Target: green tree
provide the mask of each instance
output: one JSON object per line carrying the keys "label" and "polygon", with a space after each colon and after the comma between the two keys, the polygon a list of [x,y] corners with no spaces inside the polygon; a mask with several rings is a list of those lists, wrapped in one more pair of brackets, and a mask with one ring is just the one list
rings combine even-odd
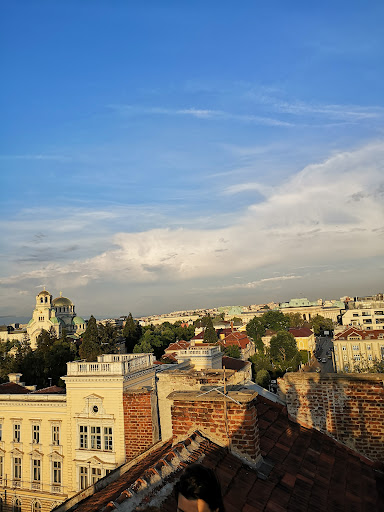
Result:
{"label": "green tree", "polygon": [[209,343],[213,344],[217,342],[217,334],[212,322],[212,320],[209,314],[208,315],[206,325],[204,332],[203,342],[205,343]]}
{"label": "green tree", "polygon": [[98,327],[99,336],[102,349],[103,353],[117,353],[117,331],[114,325],[110,322],[106,322],[106,324],[100,324]]}
{"label": "green tree", "polygon": [[264,369],[262,369],[257,372],[255,380],[256,383],[266,389],[269,389],[269,384],[270,386],[271,379],[270,375],[268,371]]}
{"label": "green tree", "polygon": [[142,330],[140,324],[133,319],[131,312],[130,312],[126,320],[125,324],[123,328],[122,334],[125,340],[126,349],[128,353],[132,353],[134,347],[139,341],[142,335]]}
{"label": "green tree", "polygon": [[102,351],[97,323],[95,318],[92,314],[87,324],[86,330],[82,336],[82,340],[81,344],[79,348],[79,354],[80,358],[89,361],[93,361],[97,360],[97,356],[101,354]]}
{"label": "green tree", "polygon": [[12,344],[8,341],[4,342],[0,342],[0,382],[8,382],[8,373],[15,373],[17,370],[17,365],[15,357],[8,352],[12,349]]}
{"label": "green tree", "polygon": [[150,340],[152,339],[149,334],[146,337],[146,333],[150,333],[150,331],[146,331],[146,332],[142,338],[138,344],[136,344],[133,350],[133,353],[153,353],[154,351]]}
{"label": "green tree", "polygon": [[262,341],[262,338],[265,334],[266,329],[263,321],[263,317],[255,317],[251,320],[250,320],[246,326],[247,335],[253,339],[255,343],[257,351],[264,351],[264,345]]}
{"label": "green tree", "polygon": [[270,310],[262,315],[262,321],[266,329],[269,329],[273,331],[288,330],[290,323],[289,318],[280,311],[274,311]]}
{"label": "green tree", "polygon": [[89,339],[83,339],[79,348],[79,355],[81,359],[85,359],[87,361],[96,361],[98,355],[101,355],[102,351],[100,343],[96,342],[91,339],[87,338]]}
{"label": "green tree", "polygon": [[271,338],[270,343],[270,353],[273,364],[282,371],[286,370],[291,367],[295,371],[300,363],[300,354],[298,350],[296,341],[292,334],[286,331],[278,331],[276,335]]}
{"label": "green tree", "polygon": [[299,328],[304,326],[306,322],[305,321],[300,313],[296,312],[297,313],[288,313],[284,316],[288,317],[289,321],[289,327],[292,328]]}
{"label": "green tree", "polygon": [[57,339],[57,336],[55,331],[53,327],[52,326],[48,332],[44,328],[38,336],[36,340],[37,349],[45,353],[49,351]]}
{"label": "green tree", "polygon": [[317,315],[311,319],[309,323],[311,327],[316,335],[320,335],[322,331],[327,330],[333,330],[333,324],[332,320],[328,318],[324,318],[324,317],[320,315]]}
{"label": "green tree", "polygon": [[270,350],[267,346],[263,352],[258,352],[252,356],[248,359],[252,362],[252,371],[255,379],[257,374],[260,370],[265,370],[269,372],[273,372],[273,368],[270,355]]}
{"label": "green tree", "polygon": [[86,330],[85,331],[82,336],[83,342],[84,340],[88,341],[92,341],[96,343],[99,343],[99,331],[97,325],[96,318],[92,315],[91,315],[88,321]]}
{"label": "green tree", "polygon": [[224,353],[226,356],[238,359],[240,359],[241,356],[240,349],[238,346],[234,345],[230,345],[224,349]]}

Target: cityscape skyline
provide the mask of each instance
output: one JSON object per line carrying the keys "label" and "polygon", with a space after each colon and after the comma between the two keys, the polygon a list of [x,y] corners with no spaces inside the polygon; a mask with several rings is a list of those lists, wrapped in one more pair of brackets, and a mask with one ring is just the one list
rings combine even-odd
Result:
{"label": "cityscape skyline", "polygon": [[35,2],[18,1],[4,6],[2,38],[4,47],[3,122],[1,127],[0,160],[3,193],[1,205],[0,316],[28,317],[35,297],[43,287],[72,298],[83,316],[111,317],[132,313],[135,317],[184,309],[289,300],[293,297],[329,298],[376,293],[384,273],[384,152],[383,133],[384,105],[382,88],[384,35],[381,28],[384,6],[376,0],[368,8],[348,2],[323,2],[320,7],[299,2],[265,5],[204,2],[182,5],[172,1],[136,3],[96,1],[55,3],[39,0]]}

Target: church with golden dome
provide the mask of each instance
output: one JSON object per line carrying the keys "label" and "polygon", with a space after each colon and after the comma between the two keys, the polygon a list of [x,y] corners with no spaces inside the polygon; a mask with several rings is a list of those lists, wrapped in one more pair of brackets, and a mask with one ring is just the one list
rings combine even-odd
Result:
{"label": "church with golden dome", "polygon": [[32,350],[36,348],[36,342],[37,338],[43,329],[49,331],[53,328],[57,336],[60,337],[65,329],[69,336],[76,338],[86,330],[86,321],[81,317],[76,315],[74,304],[69,298],[63,297],[61,291],[59,297],[55,298],[44,288],[36,297],[36,304],[33,312],[32,317],[27,326],[27,332]]}

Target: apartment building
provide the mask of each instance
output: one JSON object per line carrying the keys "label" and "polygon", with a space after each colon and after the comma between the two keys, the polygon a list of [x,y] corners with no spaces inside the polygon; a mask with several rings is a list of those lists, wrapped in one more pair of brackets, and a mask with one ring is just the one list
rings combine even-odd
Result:
{"label": "apartment building", "polygon": [[336,367],[336,372],[341,372],[346,371],[353,372],[357,366],[368,366],[375,361],[382,361],[384,358],[384,330],[362,330],[355,327],[349,327],[342,332],[335,335],[334,340],[334,348]]}
{"label": "apartment building", "polygon": [[342,325],[347,326],[354,326],[366,330],[371,330],[384,329],[384,307],[383,306],[379,307],[364,307],[353,309],[346,310],[342,317]]}

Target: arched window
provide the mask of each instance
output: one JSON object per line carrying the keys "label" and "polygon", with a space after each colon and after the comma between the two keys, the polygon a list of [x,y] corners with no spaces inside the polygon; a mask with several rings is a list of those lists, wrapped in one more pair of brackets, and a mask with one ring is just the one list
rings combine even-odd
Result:
{"label": "arched window", "polygon": [[13,507],[13,512],[21,512],[21,500],[17,498],[14,500]]}
{"label": "arched window", "polygon": [[40,502],[36,501],[34,503],[33,501],[32,508],[32,512],[41,512],[41,506]]}
{"label": "arched window", "polygon": [[43,297],[41,297],[40,302],[43,303]]}

